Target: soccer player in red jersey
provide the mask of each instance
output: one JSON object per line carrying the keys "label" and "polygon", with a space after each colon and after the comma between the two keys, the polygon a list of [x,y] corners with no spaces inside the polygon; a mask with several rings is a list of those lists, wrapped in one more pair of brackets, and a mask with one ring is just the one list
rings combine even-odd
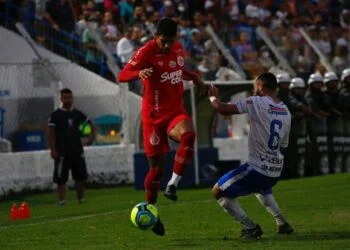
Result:
{"label": "soccer player in red jersey", "polygon": [[[173,169],[173,174],[164,193],[167,198],[175,201],[177,200],[176,189],[179,182],[182,177],[185,167],[191,162],[193,155],[194,143],[196,136],[192,121],[189,115],[185,111],[183,103],[183,80],[192,80],[202,95],[205,94],[205,85],[195,74],[184,69],[184,51],[182,45],[176,41],[177,29],[177,23],[171,19],[163,18],[158,22],[157,29],[154,39],[139,49],[121,72],[118,78],[119,82],[128,82],[140,78],[143,83],[144,90],[142,104],[142,115],[143,135],[145,152],[147,156],[150,168],[144,183],[146,191],[146,198],[148,202],[152,204],[156,203],[158,191],[160,187],[160,179],[163,172],[166,159],[166,155],[169,150],[168,137],[180,143],[176,153]],[[159,235],[164,235],[165,231],[163,225],[160,220],[152,230]]]}

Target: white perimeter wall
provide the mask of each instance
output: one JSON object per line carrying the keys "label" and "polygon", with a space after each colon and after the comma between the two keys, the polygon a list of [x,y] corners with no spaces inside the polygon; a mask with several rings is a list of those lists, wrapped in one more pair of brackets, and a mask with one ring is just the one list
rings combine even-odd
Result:
{"label": "white perimeter wall", "polygon": [[[43,151],[28,152],[14,153],[8,153],[0,154],[1,165],[0,170],[0,198],[10,193],[17,193],[22,191],[45,190],[55,189],[55,186],[52,180],[54,166],[49,151]],[[85,155],[89,177],[87,182],[92,183],[110,185],[134,183],[134,157],[135,149],[134,145],[123,146],[119,145],[111,146],[97,146],[85,147]]]}

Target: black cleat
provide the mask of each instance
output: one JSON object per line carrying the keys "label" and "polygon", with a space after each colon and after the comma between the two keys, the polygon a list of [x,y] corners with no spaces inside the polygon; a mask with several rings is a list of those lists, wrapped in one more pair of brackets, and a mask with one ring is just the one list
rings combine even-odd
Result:
{"label": "black cleat", "polygon": [[157,223],[153,226],[152,230],[156,235],[160,236],[164,236],[165,232],[165,229],[163,224],[160,219],[159,217]]}
{"label": "black cleat", "polygon": [[294,229],[289,225],[290,224],[286,222],[286,223],[283,224],[278,226],[278,228],[277,233],[280,234],[290,234],[294,232]]}
{"label": "black cleat", "polygon": [[176,194],[176,189],[175,185],[170,185],[168,186],[167,186],[164,192],[164,196],[169,199],[173,201],[177,201],[178,198]]}
{"label": "black cleat", "polygon": [[250,229],[245,229],[245,228],[241,230],[241,234],[240,237],[245,240],[254,239],[260,239],[263,233],[262,229],[261,229],[260,225],[256,224],[256,226],[254,228]]}

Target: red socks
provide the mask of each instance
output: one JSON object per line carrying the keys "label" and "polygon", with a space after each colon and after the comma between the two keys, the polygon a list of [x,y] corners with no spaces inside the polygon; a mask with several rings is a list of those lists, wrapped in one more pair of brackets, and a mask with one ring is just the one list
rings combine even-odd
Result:
{"label": "red socks", "polygon": [[194,149],[194,144],[196,136],[193,132],[187,132],[183,134],[182,134],[179,147],[178,148],[176,154],[174,163],[173,172],[177,174],[178,175],[182,176],[185,168],[191,161],[193,157]]}
{"label": "red socks", "polygon": [[164,169],[163,168],[155,167],[151,167],[145,179],[144,184],[146,191],[146,198],[147,202],[151,204],[155,204],[157,200],[157,195],[158,191],[160,188],[160,180]]}

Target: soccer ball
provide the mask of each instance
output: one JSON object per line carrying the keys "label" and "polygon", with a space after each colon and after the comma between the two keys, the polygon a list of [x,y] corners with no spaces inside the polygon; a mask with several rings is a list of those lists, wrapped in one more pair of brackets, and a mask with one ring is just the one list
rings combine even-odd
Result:
{"label": "soccer ball", "polygon": [[146,202],[142,202],[134,206],[131,212],[131,216],[130,217],[133,224],[137,227],[141,229],[147,229],[152,227],[157,223],[158,219],[158,212],[157,208],[153,205]]}
{"label": "soccer ball", "polygon": [[89,122],[84,122],[79,125],[79,130],[81,134],[81,136],[85,137],[90,135],[92,131],[92,130],[91,126]]}

